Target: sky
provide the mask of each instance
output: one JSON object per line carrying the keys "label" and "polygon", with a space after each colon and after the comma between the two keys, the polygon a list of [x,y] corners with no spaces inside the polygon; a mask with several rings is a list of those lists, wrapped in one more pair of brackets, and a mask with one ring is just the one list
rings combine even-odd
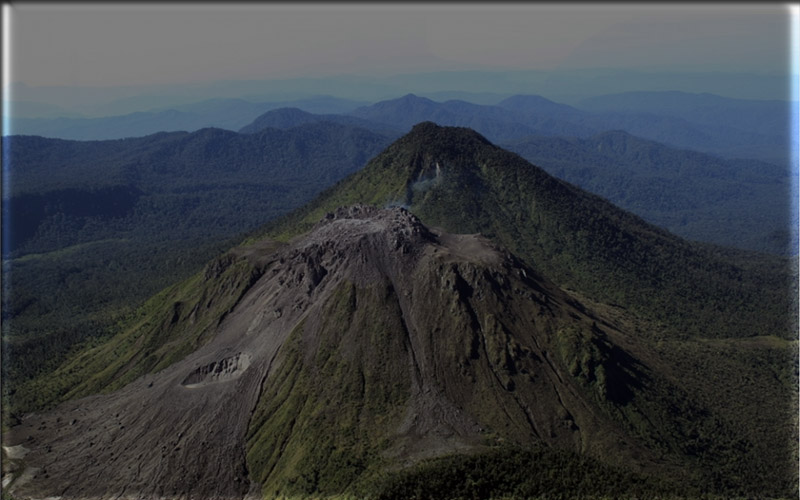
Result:
{"label": "sky", "polygon": [[[466,70],[504,72],[532,70],[559,73],[596,68],[629,71],[669,72],[742,73],[780,77],[790,69],[790,17],[798,11],[787,4],[676,4],[628,3],[621,4],[471,3],[230,3],[140,3],[46,3],[21,1],[4,4],[4,91],[10,83],[34,87],[67,86],[109,88],[163,85],[194,85],[224,80],[270,80],[300,78],[333,78],[344,74],[376,79],[411,73]],[[473,81],[470,90],[496,91],[496,78],[483,89]],[[23,99],[46,99],[42,92],[19,92]],[[715,90],[712,84],[697,88]],[[62,95],[61,100],[78,99]]]}
{"label": "sky", "polygon": [[789,56],[788,5],[586,4],[385,4],[356,3],[242,4],[52,4],[19,2],[10,5],[11,80],[33,85],[77,85],[102,86],[197,82],[224,79],[286,78],[347,73],[375,75],[444,69],[555,69],[595,67],[774,72],[785,70]]}

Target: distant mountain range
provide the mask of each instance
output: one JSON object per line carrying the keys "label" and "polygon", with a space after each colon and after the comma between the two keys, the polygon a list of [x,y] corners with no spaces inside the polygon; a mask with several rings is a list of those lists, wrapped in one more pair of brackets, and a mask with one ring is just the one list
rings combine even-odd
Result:
{"label": "distant mountain range", "polygon": [[254,102],[242,99],[213,99],[166,109],[158,109],[106,117],[15,118],[11,120],[11,135],[32,135],[73,140],[104,140],[139,137],[161,132],[184,131],[193,132],[203,128],[215,127],[230,130],[238,130],[251,122],[266,111],[289,106],[299,107],[315,113],[345,113],[364,103],[325,96],[295,101],[271,102]]}
{"label": "distant mountain range", "polygon": [[475,104],[461,100],[438,102],[412,94],[356,108],[357,102],[327,97],[282,103],[249,103],[240,99],[213,100],[169,109],[102,118],[17,119],[12,122],[12,134],[84,140],[110,139],[141,136],[163,131],[192,131],[205,127],[214,127],[251,132],[265,125],[253,121],[267,111],[283,107],[294,107],[307,112],[323,114],[345,114],[373,122],[372,126],[362,122],[358,126],[404,133],[420,121],[432,121],[445,125],[471,127],[495,142],[517,141],[531,135],[586,137],[609,130],[624,130],[631,134],[677,147],[705,152],[729,158],[754,158],[785,166],[789,160],[791,147],[797,148],[797,139],[790,135],[791,106],[787,101],[765,101],[730,99],[708,94],[692,94],[680,92],[640,92],[593,97],[583,101],[576,107],[560,104],[536,95],[515,95],[493,105]]}
{"label": "distant mountain range", "polygon": [[367,129],[394,138],[398,137],[402,134],[397,126],[390,124],[382,124],[370,120],[348,115],[336,114],[317,114],[308,112],[298,108],[279,108],[267,112],[261,115],[248,125],[241,128],[238,132],[248,134],[256,133],[267,128],[286,129],[309,123],[330,122]]}
{"label": "distant mountain range", "polygon": [[[632,134],[676,147],[701,151],[730,158],[754,158],[786,165],[790,156],[790,148],[793,144],[789,129],[790,106],[787,102],[773,101],[739,101],[715,96],[694,96],[690,94],[679,94],[683,110],[700,100],[707,100],[706,112],[690,113],[655,113],[663,99],[660,93],[649,94],[652,104],[637,111],[623,99],[594,100],[587,103],[598,110],[584,110],[552,102],[540,96],[513,96],[493,106],[471,104],[461,101],[450,101],[439,103],[412,95],[353,110],[352,115],[386,124],[408,127],[425,120],[452,126],[466,126],[477,130],[494,142],[508,142],[522,139],[527,135],[541,135],[587,137],[607,130],[624,130]],[[714,110],[726,107],[728,111],[715,120]],[[675,93],[668,93],[668,97],[675,99]],[[619,101],[621,105],[616,109],[613,104]]]}
{"label": "distant mountain range", "polygon": [[649,113],[679,118],[695,123],[714,126],[723,122],[732,128],[765,135],[777,135],[786,134],[788,125],[792,117],[792,107],[786,100],[758,100],[730,99],[706,93],[700,94],[673,91],[671,92],[630,92],[598,96],[582,100],[578,105],[580,109],[596,112],[611,111],[625,113]]}
{"label": "distant mountain range", "polygon": [[[710,94],[694,94],[682,92],[630,92],[595,97],[583,100],[579,105],[581,109],[598,113],[616,113],[622,123],[641,117],[667,117],[683,120],[702,135],[694,138],[694,143],[688,140],[681,145],[691,149],[696,149],[732,158],[757,158],[779,163],[779,159],[789,159],[789,148],[797,151],[798,139],[792,131],[791,122],[797,120],[796,113],[797,104],[783,100],[756,100],[730,99]],[[640,128],[626,128],[630,133],[666,143],[669,132],[663,131],[663,138],[641,132],[649,126],[643,123]]]}
{"label": "distant mountain range", "polygon": [[[797,329],[796,277],[788,259],[687,242],[542,170],[471,130],[423,122],[309,203],[270,223],[184,281],[165,289],[119,323],[115,333],[75,351],[60,367],[16,386],[8,443],[11,493],[30,497],[193,496],[200,498],[290,497],[429,498],[532,498],[559,494],[575,497],[788,497],[797,491],[796,393]],[[623,137],[605,137],[605,148],[638,150]]]}
{"label": "distant mountain range", "polygon": [[[14,101],[10,104],[4,103],[4,114],[19,117],[45,117],[47,113],[64,111],[89,116],[109,116],[159,108],[164,109],[214,98],[240,98],[255,102],[281,102],[312,98],[321,95],[330,95],[350,100],[375,102],[411,92],[438,100],[459,99],[482,104],[493,104],[508,96],[536,94],[574,105],[587,97],[633,91],[660,91],[667,89],[696,93],[708,92],[737,99],[775,99],[790,95],[790,78],[785,74],[706,71],[684,72],[635,71],[606,68],[587,69],[500,71],[430,71],[412,74],[396,74],[379,77],[352,75],[264,80],[229,80],[191,84],[135,85],[117,87],[33,86],[12,82],[10,88]],[[19,102],[28,103],[28,114],[19,113],[16,109]]]}

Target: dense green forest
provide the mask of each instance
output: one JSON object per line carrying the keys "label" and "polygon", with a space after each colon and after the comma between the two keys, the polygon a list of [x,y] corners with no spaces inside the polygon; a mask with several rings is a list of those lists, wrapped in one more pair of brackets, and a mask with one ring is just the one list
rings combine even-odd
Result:
{"label": "dense green forest", "polygon": [[628,498],[683,498],[700,496],[698,489],[613,467],[585,456],[561,450],[547,448],[525,449],[508,448],[471,455],[455,455],[424,461],[402,471],[367,482],[359,488],[372,498],[383,500],[403,498],[419,498],[449,500],[474,499],[534,499],[538,500]]}
{"label": "dense green forest", "polygon": [[[289,131],[268,129],[258,134],[246,135],[215,129],[204,129],[194,133],[163,133],[141,138],[91,142],[66,141],[14,135],[4,139],[4,152],[11,185],[3,204],[8,206],[13,238],[4,242],[4,258],[48,251],[129,231],[137,232],[140,238],[166,234],[176,237],[216,236],[218,232],[230,235],[247,229],[309,199],[322,188],[359,168],[389,142],[385,137],[357,128],[329,123],[302,125]],[[92,224],[96,217],[103,217],[102,223]]]}

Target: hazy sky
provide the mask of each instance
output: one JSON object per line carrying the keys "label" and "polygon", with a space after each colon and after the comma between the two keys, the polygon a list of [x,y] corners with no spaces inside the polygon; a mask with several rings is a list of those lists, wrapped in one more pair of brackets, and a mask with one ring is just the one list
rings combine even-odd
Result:
{"label": "hazy sky", "polygon": [[3,6],[11,59],[4,80],[34,85],[75,85],[102,86],[202,82],[224,79],[263,79],[350,74],[377,76],[418,71],[472,69],[531,69],[550,70],[588,67],[650,70],[783,72],[789,64],[789,5],[589,4],[401,4],[337,3],[315,4],[143,4],[46,4],[21,2]]}

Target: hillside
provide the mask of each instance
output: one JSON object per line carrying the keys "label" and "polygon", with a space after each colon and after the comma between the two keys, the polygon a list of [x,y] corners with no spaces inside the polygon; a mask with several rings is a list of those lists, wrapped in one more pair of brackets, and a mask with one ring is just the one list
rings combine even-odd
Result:
{"label": "hillside", "polygon": [[163,133],[135,139],[80,142],[24,136],[4,137],[4,166],[13,172],[3,199],[3,272],[6,289],[3,306],[5,391],[17,381],[52,366],[76,342],[107,334],[115,323],[157,291],[188,276],[210,259],[234,244],[241,234],[312,199],[322,189],[358,169],[389,142],[387,138],[365,130],[331,123],[316,123],[285,130],[270,129],[250,135],[210,128],[191,133]]}
{"label": "hillside", "polygon": [[664,92],[647,92],[641,91],[602,95],[582,100],[578,106],[582,109],[593,111],[605,111],[651,113],[677,117],[699,124],[716,125],[723,123],[732,128],[757,134],[787,136],[789,131],[787,124],[791,117],[791,106],[787,101],[777,100],[762,100],[732,99],[706,93],[698,94],[674,91]]}
{"label": "hillside", "polygon": [[366,167],[326,191],[310,205],[264,229],[269,234],[284,238],[310,228],[325,212],[339,206],[360,202],[381,206],[399,205],[408,207],[426,223],[461,233],[480,233],[500,243],[563,287],[576,290],[594,300],[615,304],[668,326],[672,336],[735,337],[766,335],[794,338],[794,325],[786,321],[796,315],[796,305],[789,297],[794,285],[788,260],[686,242],[599,198],[551,176],[512,153],[502,150],[472,130],[438,126],[430,122],[422,123],[375,158]]}
{"label": "hillside", "polygon": [[[357,109],[354,113],[368,118],[347,115],[313,114],[294,108],[285,108],[269,111],[240,131],[249,133],[266,127],[287,128],[301,124],[328,121],[359,126],[393,138],[400,136],[398,129],[409,129],[418,121],[432,120],[442,125],[467,126],[539,166],[552,175],[606,198],[613,203],[685,239],[780,255],[792,255],[797,253],[797,224],[789,206],[792,181],[790,170],[772,163],[749,159],[728,159],[701,152],[677,148],[635,136],[623,130],[596,131],[608,126],[625,126],[625,120],[614,119],[604,124],[601,117],[537,96],[513,96],[494,106],[482,106],[456,101],[439,103],[412,95]],[[668,119],[679,121],[666,127],[690,140],[703,134],[679,116]],[[633,120],[656,124],[662,118],[642,116]],[[511,126],[511,122],[525,123],[523,128]],[[569,125],[591,122],[591,126]],[[537,135],[526,135],[534,129]]]}
{"label": "hillside", "polygon": [[[693,376],[677,376],[656,346],[616,317],[578,300],[501,247],[476,234],[453,234],[427,227],[404,208],[380,209],[357,205],[324,215],[309,232],[284,244],[268,239],[235,249],[211,263],[197,276],[154,297],[126,329],[108,342],[77,354],[51,376],[27,388],[26,394],[42,394],[51,402],[68,400],[50,411],[27,416],[3,438],[16,458],[4,461],[13,477],[10,493],[24,497],[191,496],[197,498],[289,497],[304,498],[346,494],[366,498],[395,498],[415,491],[449,499],[457,491],[489,498],[533,496],[556,492],[573,496],[679,496],[747,494],[785,495],[797,486],[788,466],[791,450],[784,446],[764,451],[758,442],[761,432],[780,437],[785,416],[761,415],[768,427],[739,432],[739,421],[703,401]],[[763,385],[758,369],[750,368],[755,386]],[[468,474],[476,483],[452,483]]]}
{"label": "hillside", "polygon": [[788,171],[775,165],[757,160],[728,160],[702,153],[677,149],[633,136],[623,131],[609,131],[586,138],[533,137],[501,146],[516,153],[555,176],[605,198],[621,208],[637,214],[646,220],[684,238],[744,249],[783,255],[797,253],[797,218],[790,215],[791,183]]}

